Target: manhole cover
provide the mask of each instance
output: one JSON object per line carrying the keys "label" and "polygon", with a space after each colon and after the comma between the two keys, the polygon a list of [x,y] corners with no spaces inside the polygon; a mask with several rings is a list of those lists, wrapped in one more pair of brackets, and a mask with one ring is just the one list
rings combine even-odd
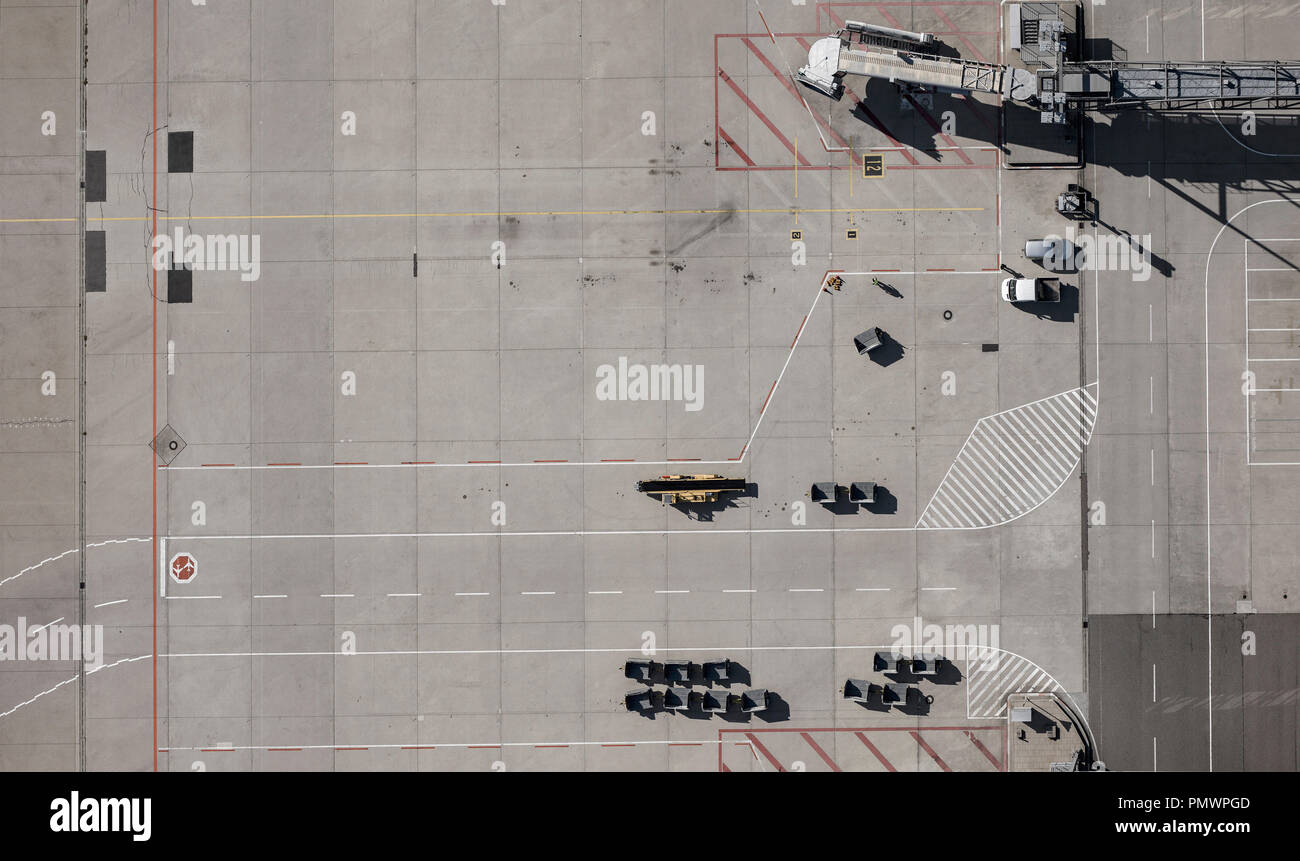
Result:
{"label": "manhole cover", "polygon": [[169,465],[180,453],[186,446],[185,441],[170,425],[166,425],[153,440],[152,445],[155,452],[162,462]]}

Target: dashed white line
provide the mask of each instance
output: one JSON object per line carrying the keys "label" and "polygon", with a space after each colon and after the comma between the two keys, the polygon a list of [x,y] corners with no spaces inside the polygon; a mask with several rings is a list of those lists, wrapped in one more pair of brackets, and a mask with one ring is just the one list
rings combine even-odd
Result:
{"label": "dashed white line", "polygon": [[724,589],[722,593],[754,593],[758,590],[754,589]]}
{"label": "dashed white line", "polygon": [[526,596],[552,596],[557,593],[553,591],[523,591],[519,594]]}
{"label": "dashed white line", "polygon": [[790,592],[823,592],[826,590],[819,588],[791,588],[787,590]]}
{"label": "dashed white line", "polygon": [[221,599],[222,596],[218,595],[206,595],[194,596],[184,595],[180,596],[172,595],[163,596],[168,600],[216,600]]}
{"label": "dashed white line", "polygon": [[346,598],[352,598],[356,597],[355,594],[349,593],[336,593],[334,594],[321,594],[320,597],[329,599]]}
{"label": "dashed white line", "polygon": [[388,593],[386,597],[422,597],[422,593]]}
{"label": "dashed white line", "polygon": [[957,587],[921,587],[921,591],[955,591]]}
{"label": "dashed white line", "polygon": [[855,591],[862,592],[874,592],[881,591],[885,592],[892,591],[887,587],[860,587],[855,589]]}
{"label": "dashed white line", "polygon": [[655,594],[689,594],[690,590],[655,590]]}
{"label": "dashed white line", "polygon": [[253,596],[254,599],[287,599],[288,595],[286,594],[262,594]]}
{"label": "dashed white line", "polygon": [[489,596],[492,593],[486,592],[458,592],[454,596],[459,597]]}
{"label": "dashed white line", "polygon": [[96,609],[122,603],[126,603],[129,599],[117,599],[117,600],[106,602],[99,604],[94,605],[95,610]]}
{"label": "dashed white line", "polygon": [[52,621],[41,626],[29,629],[29,633],[35,633],[43,630],[59,622],[63,621],[65,617],[60,617]]}
{"label": "dashed white line", "polygon": [[587,595],[588,594],[593,595],[616,595],[623,594],[623,590],[607,590],[605,591],[588,591]]}

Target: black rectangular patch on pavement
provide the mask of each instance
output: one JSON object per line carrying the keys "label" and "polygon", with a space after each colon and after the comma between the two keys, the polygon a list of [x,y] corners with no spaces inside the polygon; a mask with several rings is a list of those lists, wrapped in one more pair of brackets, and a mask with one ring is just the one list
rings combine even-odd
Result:
{"label": "black rectangular patch on pavement", "polygon": [[171,268],[167,270],[167,295],[166,300],[169,304],[180,303],[192,303],[192,270],[180,266],[180,268]]}
{"label": "black rectangular patch on pavement", "polygon": [[85,180],[86,203],[101,202],[106,202],[106,150],[86,151]]}
{"label": "black rectangular patch on pavement", "polygon": [[862,161],[863,178],[879,178],[884,176],[883,155],[874,154],[872,155],[864,155]]}
{"label": "black rectangular patch on pavement", "polygon": [[982,352],[997,352],[1000,346],[996,343],[986,343],[982,345]]}
{"label": "black rectangular patch on pavement", "polygon": [[106,292],[106,231],[85,231],[85,292]]}
{"label": "black rectangular patch on pavement", "polygon": [[193,173],[193,131],[188,132],[168,132],[168,160],[167,167],[168,173]]}

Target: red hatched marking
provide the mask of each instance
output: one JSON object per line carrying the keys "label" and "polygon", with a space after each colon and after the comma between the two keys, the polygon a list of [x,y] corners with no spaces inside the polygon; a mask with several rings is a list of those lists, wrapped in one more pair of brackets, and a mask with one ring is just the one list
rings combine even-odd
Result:
{"label": "red hatched marking", "polygon": [[824,750],[821,746],[819,746],[809,733],[803,732],[799,734],[806,742],[834,772],[842,772],[842,770]]}
{"label": "red hatched marking", "polygon": [[910,731],[910,734],[924,751],[929,754],[932,758],[940,767],[944,772],[951,772],[952,770],[946,763],[922,737],[918,731]]}
{"label": "red hatched marking", "polygon": [[717,70],[718,75],[746,105],[757,118],[765,124],[768,128],[785,146],[792,154],[796,155],[801,165],[810,165],[805,157],[797,152],[794,146],[790,141],[767,116],[747,95],[720,66]]}
{"label": "red hatched marking", "polygon": [[[786,75],[779,71],[748,37],[742,37],[742,41],[783,85],[785,89],[807,109],[807,103]],[[849,144],[830,126],[829,122],[814,112],[808,111],[820,126],[828,132],[843,149],[849,150],[852,164],[858,164],[860,159],[852,150]]]}
{"label": "red hatched marking", "polygon": [[755,163],[733,138],[719,124],[715,127],[722,140],[744,161],[747,166],[754,167]]}
{"label": "red hatched marking", "polygon": [[971,732],[967,731],[965,734],[978,750],[982,752],[994,766],[999,771],[1004,771],[1004,764],[996,758],[980,740]]}
{"label": "red hatched marking", "polygon": [[859,731],[854,733],[859,739],[876,757],[885,767],[890,772],[896,772],[897,770],[892,764],[870,740],[866,736],[863,732]]}
{"label": "red hatched marking", "polygon": [[746,736],[755,750],[760,753],[780,772],[785,772],[786,770],[783,766],[758,739],[755,734],[747,731]]}

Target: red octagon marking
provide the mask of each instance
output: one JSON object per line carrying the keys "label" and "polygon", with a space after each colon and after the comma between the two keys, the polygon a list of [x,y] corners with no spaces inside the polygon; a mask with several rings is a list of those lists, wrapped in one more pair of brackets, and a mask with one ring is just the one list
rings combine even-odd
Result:
{"label": "red octagon marking", "polygon": [[188,553],[177,553],[172,557],[169,567],[171,578],[178,583],[187,583],[197,575],[197,560]]}

